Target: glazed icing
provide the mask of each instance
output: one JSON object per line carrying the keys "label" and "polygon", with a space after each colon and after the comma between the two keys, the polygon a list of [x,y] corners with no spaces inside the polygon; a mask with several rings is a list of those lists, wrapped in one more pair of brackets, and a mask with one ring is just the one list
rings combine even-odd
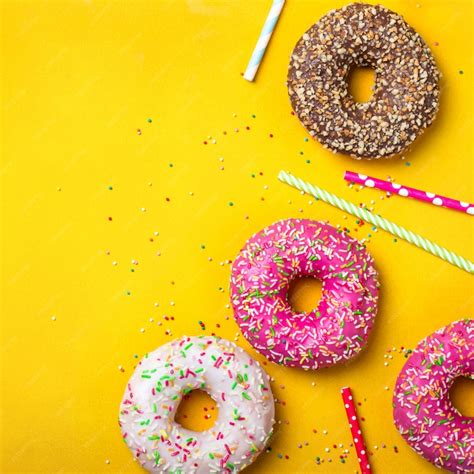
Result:
{"label": "glazed icing", "polygon": [[[231,280],[231,296],[235,318],[244,335],[255,348],[271,361],[288,366],[299,366],[305,369],[316,369],[345,361],[355,356],[365,345],[376,315],[379,285],[372,258],[360,242],[326,223],[304,219],[287,219],[275,223],[263,229],[248,240],[233,264]],[[316,309],[307,313],[295,313],[288,303],[287,295],[290,282],[294,279],[305,276],[311,276],[322,280],[322,297]]]}
{"label": "glazed icing", "polygon": [[409,445],[418,453],[437,466],[458,473],[474,473],[474,418],[461,415],[449,400],[449,391],[455,379],[461,376],[474,378],[474,319],[460,320],[440,329],[421,341],[410,356],[398,377],[393,398],[395,425]]}
{"label": "glazed icing", "polygon": [[[136,459],[147,471],[155,473],[176,472],[199,474],[222,472],[230,473],[238,472],[253,461],[264,448],[271,434],[274,421],[274,401],[268,377],[257,361],[232,342],[214,337],[203,336],[199,337],[185,337],[166,344],[145,356],[136,369],[127,385],[121,405],[119,421],[124,440]],[[174,420],[176,411],[183,396],[195,389],[205,390],[215,401],[219,410],[217,420],[213,427],[203,432],[195,432],[184,428]]]}

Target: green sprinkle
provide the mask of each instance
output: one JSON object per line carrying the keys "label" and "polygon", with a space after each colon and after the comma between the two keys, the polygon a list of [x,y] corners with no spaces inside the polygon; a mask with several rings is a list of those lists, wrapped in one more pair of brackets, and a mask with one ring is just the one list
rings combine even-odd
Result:
{"label": "green sprinkle", "polygon": [[243,399],[244,398],[248,400],[251,400],[251,397],[246,393],[248,392],[242,392]]}

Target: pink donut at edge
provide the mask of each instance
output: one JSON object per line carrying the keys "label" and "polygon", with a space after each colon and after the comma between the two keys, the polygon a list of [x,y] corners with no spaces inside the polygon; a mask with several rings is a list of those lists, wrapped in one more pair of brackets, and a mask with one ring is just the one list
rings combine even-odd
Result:
{"label": "pink donut at edge", "polygon": [[420,342],[404,366],[397,380],[393,400],[395,425],[409,445],[418,453],[437,466],[456,473],[474,473],[474,418],[462,416],[449,400],[449,390],[456,378],[462,376],[474,378],[474,319],[465,319],[453,323],[435,332]]}
{"label": "pink donut at edge", "polygon": [[[235,318],[244,335],[254,348],[271,361],[291,367],[297,366],[306,369],[316,369],[333,365],[350,359],[360,352],[365,345],[376,315],[379,286],[373,260],[361,243],[326,223],[304,219],[287,219],[275,223],[263,229],[248,240],[233,264],[231,279],[231,297]],[[314,277],[322,281],[322,297],[316,309],[307,313],[295,313],[290,306],[287,297],[290,281],[306,275]]]}

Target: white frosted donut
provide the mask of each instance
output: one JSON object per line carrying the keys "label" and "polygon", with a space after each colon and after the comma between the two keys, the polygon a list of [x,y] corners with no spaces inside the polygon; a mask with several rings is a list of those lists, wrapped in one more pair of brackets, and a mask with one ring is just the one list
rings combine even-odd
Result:
{"label": "white frosted donut", "polygon": [[[268,377],[257,361],[232,342],[214,337],[202,336],[180,338],[164,345],[144,357],[135,370],[127,385],[121,405],[119,421],[124,440],[138,462],[149,472],[158,473],[170,472],[197,473],[238,472],[251,463],[264,448],[271,434],[274,421],[274,402]],[[195,432],[184,428],[174,420],[177,409],[183,396],[195,389],[206,391],[216,402],[218,409],[218,417],[213,427],[203,432]]]}

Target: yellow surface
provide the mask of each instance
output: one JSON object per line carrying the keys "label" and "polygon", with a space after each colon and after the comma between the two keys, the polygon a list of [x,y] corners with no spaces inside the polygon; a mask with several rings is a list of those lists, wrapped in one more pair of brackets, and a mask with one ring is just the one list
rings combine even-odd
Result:
{"label": "yellow surface", "polygon": [[[290,52],[300,35],[323,14],[344,1],[288,1],[255,83],[248,83],[241,77],[269,7],[269,1],[112,1],[2,1],[2,242],[2,358],[1,472],[83,473],[141,472],[121,439],[117,423],[119,400],[138,357],[175,337],[204,333],[197,320],[205,322],[206,331],[232,339],[262,361],[240,334],[228,305],[229,264],[248,237],[269,223],[289,216],[325,219],[348,228],[359,239],[373,234],[368,245],[380,272],[381,288],[380,311],[366,352],[348,366],[308,373],[267,364],[265,368],[274,379],[278,424],[271,452],[263,454],[247,472],[356,472],[357,461],[352,448],[344,465],[338,459],[351,440],[338,390],[350,384],[357,400],[375,473],[434,473],[439,471],[411,451],[392,426],[391,390],[405,359],[399,347],[412,347],[430,332],[458,318],[472,315],[474,290],[472,276],[382,232],[375,233],[324,203],[317,203],[276,181],[277,172],[283,167],[357,203],[363,202],[379,213],[473,259],[473,217],[396,197],[382,200],[380,191],[350,189],[342,179],[344,169],[356,170],[474,202],[472,152],[472,3],[468,0],[384,1],[385,5],[403,14],[429,44],[443,73],[441,109],[435,124],[402,159],[362,163],[326,152],[317,142],[303,140],[308,136],[291,112],[284,84]],[[458,391],[458,403],[466,408],[473,400],[472,385]],[[317,466],[316,455],[325,461]]]}

